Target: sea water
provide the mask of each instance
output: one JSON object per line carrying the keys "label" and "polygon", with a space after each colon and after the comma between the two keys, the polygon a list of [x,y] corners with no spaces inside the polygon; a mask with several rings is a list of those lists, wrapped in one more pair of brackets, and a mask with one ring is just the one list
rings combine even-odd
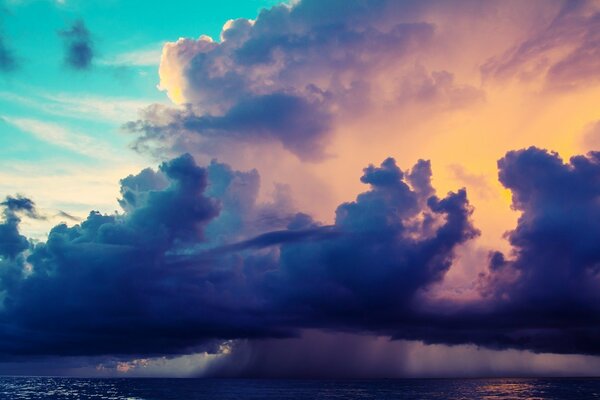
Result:
{"label": "sea water", "polygon": [[169,399],[184,400],[202,399],[219,400],[248,399],[290,399],[446,399],[451,400],[468,399],[525,399],[529,400],[564,399],[600,399],[600,379],[535,378],[493,379],[421,379],[365,380],[292,380],[242,379],[156,379],[148,378],[96,379],[37,377],[1,377],[0,382],[0,399],[61,399],[157,400]]}

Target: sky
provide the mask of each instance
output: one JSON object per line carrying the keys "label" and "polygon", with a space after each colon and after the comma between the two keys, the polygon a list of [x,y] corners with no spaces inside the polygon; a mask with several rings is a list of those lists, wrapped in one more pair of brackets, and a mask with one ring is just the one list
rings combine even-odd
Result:
{"label": "sky", "polygon": [[0,9],[0,374],[18,375],[368,378],[470,376],[596,376],[600,368],[600,113],[595,105],[600,93],[600,3],[593,1],[356,0],[228,1],[3,0]]}

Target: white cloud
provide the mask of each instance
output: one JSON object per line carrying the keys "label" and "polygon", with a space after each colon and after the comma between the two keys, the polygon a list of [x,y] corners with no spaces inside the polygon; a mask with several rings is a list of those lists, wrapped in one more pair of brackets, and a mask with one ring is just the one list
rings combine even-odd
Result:
{"label": "white cloud", "polygon": [[26,106],[32,107],[49,114],[65,117],[106,122],[106,121],[113,122],[120,124],[137,117],[138,111],[144,108],[148,105],[148,100],[114,97],[91,96],[87,95],[81,96],[77,96],[73,94],[62,93],[56,94],[42,94],[38,97],[22,96],[7,92],[0,92],[0,99],[13,101]]}
{"label": "white cloud", "polygon": [[77,114],[93,118],[94,116],[100,120],[107,120],[122,123],[136,116],[139,110],[146,107],[149,102],[141,100],[122,98],[111,98],[90,96],[78,97],[76,98],[71,95],[62,94],[50,95],[46,96],[47,99],[54,102],[50,107],[60,112],[61,111],[70,116]]}
{"label": "white cloud", "polygon": [[28,133],[40,140],[72,151],[96,159],[114,159],[114,151],[107,143],[99,141],[89,136],[73,132],[59,125],[28,118],[17,118],[4,116],[2,120],[24,132]]}
{"label": "white cloud", "polygon": [[157,67],[160,63],[163,43],[159,43],[148,48],[140,49],[115,55],[114,56],[101,61],[101,63],[106,65],[121,66],[148,67]]}

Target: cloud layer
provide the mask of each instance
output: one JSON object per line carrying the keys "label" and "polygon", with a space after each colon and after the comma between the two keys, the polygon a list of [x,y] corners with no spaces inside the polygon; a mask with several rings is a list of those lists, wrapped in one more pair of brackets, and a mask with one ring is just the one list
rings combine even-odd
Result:
{"label": "cloud layer", "polygon": [[523,212],[516,228],[508,235],[514,250],[509,258],[498,252],[491,254],[489,273],[479,276],[481,299],[467,303],[429,299],[426,292],[451,269],[457,246],[479,235],[469,219],[472,212],[464,189],[439,199],[432,187],[430,163],[420,160],[409,172],[400,170],[393,159],[365,168],[361,181],[370,187],[353,201],[338,206],[334,225],[321,225],[306,214],[295,212],[281,194],[271,203],[257,203],[259,177],[256,171],[239,172],[215,161],[205,168],[198,167],[191,156],[185,155],[162,164],[158,171],[147,169],[121,180],[123,214],[103,215],[94,211],[80,224],[71,227],[61,224],[52,229],[46,243],[31,244],[18,230],[22,216],[39,218],[33,203],[25,197],[9,197],[3,202],[4,222],[0,227],[3,305],[0,320],[4,328],[0,341],[0,351],[6,355],[156,355],[215,349],[224,339],[293,337],[308,327],[376,334],[440,344],[471,343],[493,348],[512,348],[561,353],[600,354],[596,341],[598,330],[598,263],[596,216],[600,213],[596,183],[600,178],[600,158],[597,153],[573,158],[567,165],[555,154],[533,148],[509,153],[499,161],[500,180],[513,194],[514,207]]}
{"label": "cloud layer", "polygon": [[[454,247],[477,234],[469,222],[470,208],[463,190],[439,200],[431,189],[429,164],[421,161],[405,176],[390,158],[379,167],[369,166],[361,180],[372,188],[353,201],[339,206],[334,226],[321,226],[307,215],[290,211],[282,199],[266,204],[256,204],[258,177],[255,172],[241,173],[217,162],[200,169],[188,154],[163,164],[158,172],[148,169],[122,180],[121,201],[125,214],[105,215],[92,211],[85,221],[72,227],[59,225],[52,229],[46,243],[30,244],[18,231],[19,213],[35,215],[34,204],[24,198],[9,198],[4,202],[6,222],[2,225],[3,263],[2,285],[4,297],[1,319],[5,328],[0,347],[4,354],[68,354],[75,355],[180,353],[223,339],[289,336],[305,326],[334,326],[374,331],[397,322],[400,309],[411,309],[410,302],[417,291],[440,279],[451,264]],[[380,310],[365,320],[364,315],[367,310]]]}

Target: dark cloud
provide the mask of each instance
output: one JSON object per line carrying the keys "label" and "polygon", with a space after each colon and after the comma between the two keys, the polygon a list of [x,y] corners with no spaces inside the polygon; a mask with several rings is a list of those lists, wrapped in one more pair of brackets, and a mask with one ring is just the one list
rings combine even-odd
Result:
{"label": "dark cloud", "polygon": [[[207,183],[206,170],[197,167],[188,155],[162,164],[159,173],[147,170],[123,180],[123,203],[128,211],[123,215],[104,215],[92,211],[85,221],[70,228],[61,224],[51,229],[47,241],[32,248],[26,260],[31,266],[30,271],[22,270],[20,278],[1,276],[5,294],[4,307],[0,320],[4,326],[0,347],[4,353],[35,354],[172,353],[203,343],[202,338],[243,333],[251,336],[264,328],[232,317],[224,303],[220,305],[215,295],[223,284],[233,289],[235,285],[235,272],[210,271],[209,265],[181,265],[173,269],[165,262],[166,252],[203,242],[203,228],[220,213],[217,201],[203,196]],[[154,189],[162,183],[162,189]],[[213,330],[219,325],[219,333]]]}
{"label": "dark cloud", "polygon": [[76,222],[80,222],[81,220],[81,218],[79,218],[68,213],[64,211],[59,211],[56,216],[57,217],[65,218],[68,220]]}
{"label": "dark cloud", "polygon": [[[385,331],[402,324],[413,311],[412,301],[418,291],[441,279],[452,263],[455,246],[479,234],[468,221],[471,211],[464,191],[449,194],[441,200],[431,193],[429,162],[420,161],[410,174],[414,187],[409,186],[404,174],[391,158],[384,161],[380,167],[370,166],[365,169],[361,181],[371,186],[371,190],[359,195],[355,201],[339,205],[333,230],[341,234],[324,241],[292,243],[281,247],[281,273],[285,286],[278,294],[287,310],[294,310],[305,319],[307,324],[316,324],[339,328],[356,328],[360,330]],[[308,227],[312,221],[305,221]]]}
{"label": "dark cloud", "polygon": [[31,199],[18,195],[14,197],[12,196],[7,196],[5,200],[0,203],[1,206],[4,206],[7,212],[16,213],[23,213],[32,218],[40,219],[41,217],[36,208],[35,203]]}
{"label": "dark cloud", "polygon": [[592,152],[585,156],[574,156],[567,165],[556,154],[532,147],[526,150],[510,152],[498,162],[501,183],[513,192],[513,208],[522,212],[516,228],[507,235],[514,252],[508,258],[500,253],[492,253],[487,284],[488,295],[497,300],[498,314],[510,314],[513,319],[527,329],[514,334],[512,338],[540,351],[576,352],[599,354],[600,350],[596,340],[600,331],[600,307],[598,285],[600,281],[600,250],[597,245],[600,229],[597,223],[600,217],[600,153]]}
{"label": "dark cloud", "polygon": [[6,44],[4,37],[0,33],[0,72],[9,72],[13,70],[17,67],[17,63],[12,51]]}
{"label": "dark cloud", "polygon": [[[10,199],[5,202],[7,220],[1,237],[12,267],[3,269],[1,279],[4,296],[0,322],[4,328],[0,340],[0,352],[7,354],[61,354],[173,354],[194,348],[213,349],[212,341],[217,338],[265,336],[282,336],[281,329],[268,323],[268,317],[254,316],[256,289],[252,282],[253,270],[266,267],[259,255],[240,264],[235,255],[225,259],[181,262],[175,255],[193,252],[205,245],[215,246],[225,239],[235,240],[237,234],[252,231],[243,227],[262,213],[261,206],[254,205],[258,182],[256,172],[242,173],[232,171],[226,166],[214,163],[207,169],[197,167],[189,154],[162,164],[159,171],[147,170],[121,180],[121,204],[125,214],[108,215],[92,212],[81,224],[70,227],[60,223],[51,230],[47,241],[33,247],[16,231],[18,220],[11,219],[16,209],[27,211],[31,209],[25,199]],[[235,201],[243,202],[240,208],[235,207]],[[205,192],[220,198],[206,197]],[[213,182],[207,187],[209,174]]]}
{"label": "dark cloud", "polygon": [[37,219],[38,214],[36,210],[35,205],[30,199],[20,196],[14,197],[8,196],[0,205],[4,207],[3,215],[4,221],[0,226],[0,264],[4,264],[6,259],[15,261],[19,257],[19,265],[22,260],[20,256],[22,252],[29,248],[29,242],[26,237],[19,233],[19,225],[21,221],[20,214],[24,214]]}
{"label": "dark cloud", "polygon": [[162,146],[165,136],[184,136],[192,132],[212,141],[245,142],[254,142],[264,140],[280,141],[285,148],[302,158],[308,160],[317,160],[324,157],[322,142],[324,135],[330,127],[331,118],[317,101],[309,102],[304,97],[282,93],[274,93],[266,95],[243,98],[223,115],[215,116],[209,114],[200,116],[188,111],[172,113],[173,120],[167,125],[153,123],[157,118],[152,109],[147,111],[146,119],[128,123],[124,127],[130,131],[139,133],[140,137],[133,146],[142,151],[155,145]]}
{"label": "dark cloud", "polygon": [[85,70],[91,67],[94,55],[93,45],[90,33],[83,20],[77,20],[72,24],[70,28],[60,31],[59,35],[63,38],[65,47],[65,53],[64,60],[66,65],[77,70]]}
{"label": "dark cloud", "polygon": [[[308,325],[375,332],[402,323],[397,310],[412,310],[411,302],[416,292],[441,279],[451,264],[454,247],[477,234],[469,222],[470,209],[463,190],[439,200],[431,188],[429,163],[421,160],[407,176],[389,158],[380,167],[368,166],[361,180],[372,188],[338,209],[334,226],[323,226],[305,214],[294,212],[286,201],[276,198],[272,203],[256,203],[259,181],[256,171],[239,172],[216,162],[200,169],[188,154],[161,165],[159,172],[148,169],[121,180],[121,204],[125,214],[105,215],[92,211],[83,223],[70,227],[60,223],[50,231],[47,242],[32,246],[18,231],[18,213],[35,214],[32,202],[24,198],[9,198],[4,202],[5,220],[2,236],[4,264],[0,277],[4,296],[0,322],[4,328],[0,337],[0,351],[6,355],[41,355],[172,354],[201,349],[214,349],[215,342],[223,339],[292,336]],[[367,318],[364,313],[372,307],[380,307]]]}
{"label": "dark cloud", "polygon": [[317,227],[306,229],[291,229],[265,233],[244,241],[212,249],[208,252],[208,255],[213,254],[225,253],[235,251],[241,251],[247,249],[259,249],[289,243],[299,242],[307,240],[320,240],[337,235],[336,231],[327,227]]}
{"label": "dark cloud", "polygon": [[600,232],[596,222],[600,216],[600,153],[573,157],[567,165],[554,153],[532,148],[511,152],[499,161],[500,182],[513,192],[513,206],[522,213],[516,228],[507,235],[514,251],[510,254],[491,253],[489,271],[478,278],[482,299],[465,303],[427,299],[426,294],[431,285],[442,280],[454,261],[455,248],[479,234],[469,221],[472,212],[463,189],[439,199],[432,187],[430,162],[420,160],[409,172],[402,171],[390,157],[379,166],[369,165],[360,180],[371,188],[338,207],[333,225],[322,225],[305,214],[295,212],[287,200],[277,197],[272,203],[258,203],[259,176],[256,171],[241,172],[214,161],[206,168],[198,167],[189,154],[162,164],[158,171],[147,169],[121,180],[123,214],[108,215],[92,212],[80,225],[53,227],[46,242],[32,245],[19,231],[20,216],[37,217],[33,202],[20,196],[4,200],[4,221],[0,227],[0,254],[3,307],[0,316],[0,351],[7,356],[44,355],[139,355],[176,354],[201,350],[213,351],[222,340],[291,337],[311,328],[389,336],[393,338],[445,344],[475,344],[496,349],[512,348],[555,353],[600,354],[596,339],[600,328],[599,292],[600,254],[597,243]]}
{"label": "dark cloud", "polygon": [[[31,200],[21,196],[13,197],[8,196],[0,205],[4,208],[3,213],[3,220],[0,224],[0,297],[3,297],[10,287],[20,282],[24,273],[27,269],[26,256],[26,252],[31,249],[32,245],[28,239],[19,232],[19,225],[21,222],[21,216],[24,215],[36,218],[38,214],[34,204]],[[5,327],[0,316],[0,326]]]}
{"label": "dark cloud", "polygon": [[432,343],[456,344],[468,342],[496,349],[511,348],[553,353],[600,354],[597,338],[600,333],[599,287],[600,283],[600,251],[597,245],[600,232],[597,222],[600,216],[600,153],[593,152],[585,156],[574,156],[566,165],[557,154],[532,147],[524,150],[510,152],[498,162],[500,182],[513,194],[513,207],[521,213],[516,228],[506,234],[514,250],[508,256],[496,251],[490,254],[488,272],[481,275],[479,284],[483,299],[473,304],[466,305],[437,304],[427,317],[420,316],[414,324],[395,334],[396,338],[423,340]]}

